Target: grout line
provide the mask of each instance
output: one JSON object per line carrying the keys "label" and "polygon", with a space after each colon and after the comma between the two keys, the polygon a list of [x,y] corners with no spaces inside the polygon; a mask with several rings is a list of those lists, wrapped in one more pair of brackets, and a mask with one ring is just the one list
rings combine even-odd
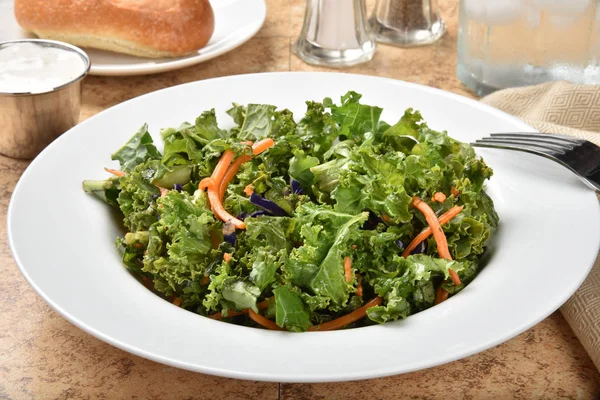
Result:
{"label": "grout line", "polygon": [[278,383],[278,400],[281,400],[281,383]]}

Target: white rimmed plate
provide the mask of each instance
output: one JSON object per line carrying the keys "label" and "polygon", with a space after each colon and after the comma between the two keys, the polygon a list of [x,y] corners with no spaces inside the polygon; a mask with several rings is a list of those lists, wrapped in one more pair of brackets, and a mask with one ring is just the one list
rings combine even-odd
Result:
{"label": "white rimmed plate", "polygon": [[236,76],[201,81],[165,89],[122,103],[93,117],[65,133],[36,158],[22,176],[11,198],[7,221],[10,246],[19,267],[33,288],[60,314],[85,331],[121,349],[169,365],[205,373],[245,379],[294,382],[349,380],[378,377],[425,368],[465,357],[508,340],[542,320],[564,303],[583,281],[598,254],[600,239],[600,209],[596,196],[568,171],[550,161],[527,154],[485,149],[477,150],[496,171],[487,188],[502,219],[487,266],[465,290],[442,304],[398,322],[350,330],[293,334],[237,326],[195,315],[154,296],[125,271],[112,241],[120,233],[107,206],[81,191],[81,180],[104,178],[103,167],[112,165],[109,155],[146,121],[157,140],[159,128],[177,126],[184,120],[192,121],[201,111],[215,107],[220,123],[230,127],[232,123],[224,112],[233,103],[269,103],[292,109],[297,119],[304,114],[306,100],[320,100],[327,96],[337,98],[351,89],[363,94],[363,102],[384,107],[383,119],[394,123],[408,106],[420,110],[431,127],[468,142],[490,132],[531,131],[530,127],[510,116],[481,103],[432,88],[389,79],[347,74],[305,73],[274,73]]}
{"label": "white rimmed plate", "polygon": [[[156,59],[137,57],[111,52],[88,48],[83,48],[91,60],[90,75],[121,76],[150,74],[164,72],[188,67],[211,59],[230,51],[241,45],[254,36],[262,26],[266,17],[266,5],[264,0],[210,0],[215,16],[215,30],[208,44],[197,52],[183,57]],[[20,28],[14,17],[14,0],[0,0],[0,42],[25,38],[36,37]]]}

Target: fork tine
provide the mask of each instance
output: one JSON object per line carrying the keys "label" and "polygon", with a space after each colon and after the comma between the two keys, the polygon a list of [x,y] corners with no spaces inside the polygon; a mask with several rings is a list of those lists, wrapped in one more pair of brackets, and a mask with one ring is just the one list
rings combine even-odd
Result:
{"label": "fork tine", "polygon": [[580,139],[569,136],[557,134],[545,133],[538,133],[524,132],[522,133],[492,133],[491,136],[493,137],[506,138],[529,138],[537,140],[539,139],[549,141],[572,144],[577,145],[584,143],[585,141],[584,139]]}
{"label": "fork tine", "polygon": [[518,138],[505,138],[491,137],[487,137],[480,140],[489,142],[506,143],[525,145],[529,145],[543,148],[554,151],[563,152],[570,150],[578,146],[573,144],[559,143],[540,139]]}
{"label": "fork tine", "polygon": [[481,147],[492,147],[525,150],[531,150],[550,155],[559,154],[565,154],[566,149],[553,146],[543,143],[525,142],[517,140],[506,140],[490,138],[485,138],[476,140],[475,144],[486,145]]}
{"label": "fork tine", "polygon": [[534,137],[527,135],[500,135],[492,134],[489,140],[515,140],[522,141],[526,143],[536,144],[537,143],[546,143],[554,146],[558,146],[563,149],[568,149],[570,150],[584,143],[583,141],[579,142],[573,142],[560,139],[562,138],[546,137]]}

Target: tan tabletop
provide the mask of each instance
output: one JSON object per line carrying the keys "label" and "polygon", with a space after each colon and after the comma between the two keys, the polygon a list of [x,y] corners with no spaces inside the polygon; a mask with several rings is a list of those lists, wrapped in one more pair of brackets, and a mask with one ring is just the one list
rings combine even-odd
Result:
{"label": "tan tabletop", "polygon": [[[555,399],[559,398],[600,399],[600,375],[561,314],[557,312],[521,335],[497,347],[459,361],[419,372],[374,380],[325,384],[287,384],[252,382],[214,377],[180,370],[149,361],[117,349],[79,330],[53,311],[29,286],[19,272],[10,254],[6,238],[6,211],[13,188],[28,163],[0,157],[0,399],[68,399],[91,398],[113,399],[124,398],[155,399],[376,399],[427,399],[534,398]],[[159,89],[191,81],[236,74],[276,71],[321,70],[305,65],[292,53],[291,46],[300,29],[305,3],[301,0],[268,0],[268,19],[258,35],[241,47],[212,61],[182,70],[157,75],[123,78],[89,77],[84,81],[82,120],[123,101]],[[439,0],[449,32],[440,42],[432,46],[414,49],[403,49],[380,46],[371,63],[346,70],[348,72],[389,77],[428,85],[471,97],[473,93],[459,83],[455,75],[458,7],[456,0]]]}

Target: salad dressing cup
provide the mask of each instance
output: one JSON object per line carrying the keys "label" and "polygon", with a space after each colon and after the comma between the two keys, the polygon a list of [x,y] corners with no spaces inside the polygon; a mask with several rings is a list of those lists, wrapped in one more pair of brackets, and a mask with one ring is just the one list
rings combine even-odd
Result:
{"label": "salad dressing cup", "polygon": [[90,61],[87,55],[79,48],[57,41],[33,39],[0,42],[0,125],[2,129],[0,136],[0,154],[10,157],[28,159],[33,158],[55,139],[78,123],[81,100],[81,80],[89,73]]}

